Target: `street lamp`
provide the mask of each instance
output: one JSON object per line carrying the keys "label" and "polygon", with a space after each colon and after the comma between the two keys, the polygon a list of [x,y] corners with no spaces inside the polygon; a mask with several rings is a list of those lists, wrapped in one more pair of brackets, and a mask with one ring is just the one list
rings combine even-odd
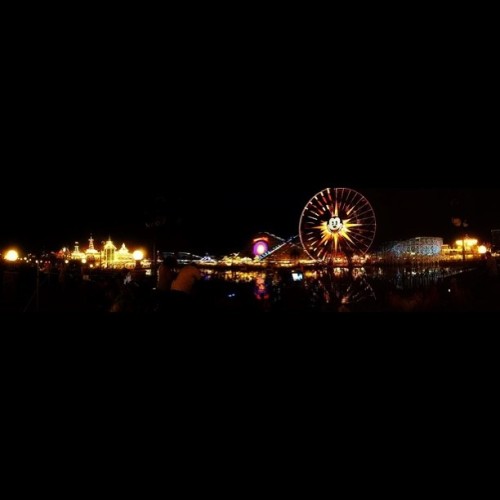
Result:
{"label": "street lamp", "polygon": [[140,263],[143,260],[144,256],[144,252],[140,250],[135,250],[132,255],[132,256],[135,261],[135,267],[136,269],[140,269],[141,266]]}
{"label": "street lamp", "polygon": [[17,250],[11,249],[7,251],[4,257],[4,259],[10,262],[14,262],[18,260],[19,256],[18,252],[16,251]]}

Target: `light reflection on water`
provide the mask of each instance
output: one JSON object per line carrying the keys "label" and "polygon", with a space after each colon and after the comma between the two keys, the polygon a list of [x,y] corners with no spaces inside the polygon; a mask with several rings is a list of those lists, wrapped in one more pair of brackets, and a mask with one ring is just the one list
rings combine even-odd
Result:
{"label": "light reflection on water", "polygon": [[341,267],[311,269],[289,268],[273,268],[253,270],[234,269],[208,269],[204,271],[206,279],[216,278],[235,283],[251,285],[257,298],[267,298],[274,304],[286,299],[286,294],[293,290],[300,291],[311,309],[333,309],[338,311],[375,304],[379,300],[384,301],[387,290],[392,289],[403,292],[430,288],[441,283],[447,278],[463,271],[463,269],[448,267],[423,267],[415,266],[385,267],[370,266],[349,268]]}
{"label": "light reflection on water", "polygon": [[440,283],[445,279],[449,277],[463,272],[463,269],[451,267],[406,267],[401,267],[379,268],[371,268],[367,274],[368,279],[380,281],[384,281],[390,284],[401,290],[410,290],[418,288],[426,288]]}
{"label": "light reflection on water", "polygon": [[294,269],[276,268],[252,270],[234,269],[229,270],[205,269],[204,275],[238,283],[248,283],[253,282],[259,278],[264,278],[267,282],[277,283],[287,280],[293,281],[292,275],[302,274],[304,283],[309,284],[315,281],[324,281],[325,279],[354,281],[362,279],[371,283],[382,281],[393,285],[399,289],[405,289],[424,288],[441,282],[448,277],[461,273],[464,269],[449,267],[416,267],[403,266],[399,267],[356,267],[351,269],[342,267],[300,270]]}

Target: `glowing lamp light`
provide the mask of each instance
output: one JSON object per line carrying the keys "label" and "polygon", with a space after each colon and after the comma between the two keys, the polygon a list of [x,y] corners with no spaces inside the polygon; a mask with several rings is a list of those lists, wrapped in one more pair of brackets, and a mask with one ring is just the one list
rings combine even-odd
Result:
{"label": "glowing lamp light", "polygon": [[487,252],[487,247],[483,245],[480,245],[478,248],[478,253],[482,255],[486,254]]}
{"label": "glowing lamp light", "polygon": [[139,261],[143,259],[144,258],[144,254],[143,251],[139,250],[135,250],[132,255],[134,260],[137,261]]}
{"label": "glowing lamp light", "polygon": [[267,252],[268,250],[268,246],[267,242],[260,240],[253,245],[253,254],[256,256],[261,256]]}
{"label": "glowing lamp light", "polygon": [[7,251],[4,257],[5,260],[12,262],[14,262],[18,260],[19,256],[18,252],[15,250],[12,249]]}
{"label": "glowing lamp light", "polygon": [[[478,241],[477,239],[467,238],[465,238],[465,245],[466,249],[468,246],[469,248],[477,245]],[[464,240],[457,240],[456,243],[457,247],[462,247],[464,243]]]}

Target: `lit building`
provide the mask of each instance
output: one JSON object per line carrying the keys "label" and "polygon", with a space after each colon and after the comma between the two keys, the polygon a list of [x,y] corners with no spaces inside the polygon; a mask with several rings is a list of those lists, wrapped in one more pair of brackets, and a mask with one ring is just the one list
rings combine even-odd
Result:
{"label": "lit building", "polygon": [[66,248],[61,249],[56,255],[59,259],[67,261],[71,260],[91,264],[96,267],[109,268],[135,268],[137,261],[137,256],[130,252],[124,242],[118,251],[110,237],[104,242],[101,250],[96,249],[94,245],[94,240],[91,234],[89,241],[89,246],[85,251],[81,251],[79,247],[79,243],[75,242],[74,250],[71,252]]}
{"label": "lit building", "polygon": [[103,256],[101,264],[102,267],[109,268],[115,267],[115,253],[117,249],[109,236],[108,239],[105,243],[103,249]]}
{"label": "lit building", "polygon": [[75,242],[75,246],[73,251],[71,254],[71,259],[74,260],[80,260],[80,261],[85,258],[85,253],[81,252],[79,248],[79,243],[77,242]]}
{"label": "lit building", "polygon": [[87,250],[85,252],[86,258],[88,262],[95,262],[99,260],[100,260],[100,253],[95,249],[94,244],[94,240],[91,234],[89,240],[89,246]]}
{"label": "lit building", "polygon": [[477,238],[472,238],[466,237],[463,239],[458,239],[451,245],[443,245],[442,254],[445,259],[450,260],[458,260],[479,258],[480,256],[485,254],[488,249],[485,245],[480,244]]}

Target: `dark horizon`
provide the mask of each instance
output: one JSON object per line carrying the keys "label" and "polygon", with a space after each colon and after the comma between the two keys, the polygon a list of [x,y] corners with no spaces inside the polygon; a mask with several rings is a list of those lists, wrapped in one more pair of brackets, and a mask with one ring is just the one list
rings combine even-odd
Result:
{"label": "dark horizon", "polygon": [[77,240],[85,248],[91,233],[97,245],[110,235],[117,246],[124,242],[131,246],[136,245],[151,246],[154,230],[147,227],[157,223],[157,240],[159,250],[177,249],[217,255],[243,249],[257,232],[266,231],[287,238],[297,234],[300,216],[305,205],[316,193],[327,187],[348,187],[362,193],[373,206],[377,219],[377,230],[374,247],[386,241],[401,240],[417,236],[441,236],[447,241],[458,236],[463,230],[452,226],[451,216],[465,216],[470,224],[465,231],[470,235],[478,236],[482,241],[490,241],[490,231],[500,227],[500,188],[382,188],[364,187],[351,182],[289,181],[276,187],[259,180],[235,181],[227,187],[228,181],[219,184],[208,178],[204,180],[199,177],[182,183],[160,185],[117,183],[113,188],[87,184],[84,191],[89,196],[81,201],[78,191],[47,184],[34,196],[25,198],[23,210],[11,211],[6,198],[1,202],[4,223],[0,240],[1,250],[10,245],[16,245],[27,251],[46,250],[57,250],[66,245],[72,247]]}

